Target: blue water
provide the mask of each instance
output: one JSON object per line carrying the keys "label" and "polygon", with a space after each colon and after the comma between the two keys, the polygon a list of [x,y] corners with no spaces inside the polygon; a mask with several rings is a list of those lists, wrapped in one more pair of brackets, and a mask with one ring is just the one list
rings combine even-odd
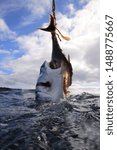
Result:
{"label": "blue water", "polygon": [[72,95],[68,96],[67,101],[62,100],[58,103],[47,103],[38,105],[35,100],[35,90],[30,90],[10,89],[0,88],[0,150],[99,150],[100,140],[100,118],[99,95],[95,95],[86,93],[85,92],[80,94]]}

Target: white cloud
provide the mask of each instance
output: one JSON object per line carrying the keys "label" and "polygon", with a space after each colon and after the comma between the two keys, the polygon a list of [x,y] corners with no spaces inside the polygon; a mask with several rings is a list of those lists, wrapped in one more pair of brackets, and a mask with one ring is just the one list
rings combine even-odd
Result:
{"label": "white cloud", "polygon": [[[63,34],[68,34],[72,37],[71,41],[68,42],[64,41],[60,42],[60,45],[66,55],[70,53],[71,59],[71,61],[73,65],[74,73],[73,83],[77,83],[85,85],[90,84],[97,85],[98,82],[99,84],[99,4],[98,0],[92,0],[81,10],[73,10],[72,5],[68,6],[71,10],[73,15],[71,19],[68,15],[64,15],[60,13],[58,13],[57,18],[58,27]],[[43,62],[45,60],[50,60],[52,47],[51,46],[51,38],[50,34],[42,31],[36,31],[28,35],[22,36],[17,37],[16,40],[18,43],[20,47],[20,49],[24,49],[28,52],[25,55],[20,58],[15,60],[11,60],[7,66],[13,69],[14,70],[14,74],[7,76],[5,76],[1,75],[0,77],[2,82],[0,84],[3,85],[14,87],[25,88],[34,88],[36,83],[37,78],[39,73],[40,66]],[[30,6],[30,10],[31,8],[33,6]]]}
{"label": "white cloud", "polygon": [[27,10],[27,15],[23,14],[25,15],[22,17],[21,24],[19,25],[25,26],[30,24],[34,21],[38,19],[44,15],[46,11],[47,12],[48,12],[51,5],[50,6],[51,1],[49,0],[17,0],[13,1],[15,0],[10,0],[10,2],[9,4],[9,0],[5,0],[5,2],[3,1],[4,2],[0,2],[0,16],[3,17],[7,15],[8,13],[17,11],[18,10],[19,12],[20,10],[22,14],[23,12],[23,8],[26,12]]}
{"label": "white cloud", "polygon": [[[59,20],[58,24],[60,27],[60,29],[67,30],[72,38],[72,40],[68,43],[62,43],[65,53],[69,53],[71,56],[71,60],[73,64],[74,72],[74,80],[76,80],[80,82],[82,85],[82,82],[88,82],[89,84],[92,82],[99,82],[99,54],[100,50],[99,45],[99,38],[100,34],[99,27],[99,2],[96,0],[92,0],[81,10],[79,10],[74,13],[74,17],[70,18],[67,17],[67,16],[60,14],[59,15]],[[65,25],[64,23],[65,21]]]}
{"label": "white cloud", "polygon": [[44,15],[46,11],[48,11],[50,7],[50,2],[52,1],[48,0],[25,0],[25,5],[24,5],[26,9],[29,13],[29,15],[28,16],[24,16],[22,19],[22,21],[21,25],[24,26],[31,24],[31,23]]}
{"label": "white cloud", "polygon": [[9,28],[8,27],[3,19],[0,19],[0,31],[3,32],[9,32]]}
{"label": "white cloud", "polygon": [[15,0],[14,2],[14,0],[10,0],[10,3],[9,0],[2,0],[4,1],[0,1],[0,17],[3,17],[7,15],[8,13],[9,11],[9,13],[19,9],[25,4],[23,3],[21,3],[21,0],[19,4],[19,0]]}
{"label": "white cloud", "polygon": [[10,52],[5,50],[0,49],[0,54],[10,54]]}
{"label": "white cloud", "polygon": [[16,37],[16,33],[10,30],[5,21],[1,18],[0,19],[0,40],[13,39]]}
{"label": "white cloud", "polygon": [[46,12],[45,8],[47,7],[51,7],[50,6],[51,1],[49,0],[43,0],[45,1],[41,0],[17,0],[13,1],[15,0],[10,0],[10,2],[9,4],[9,0],[5,0],[5,1],[0,2],[0,16],[2,16],[2,17],[6,15],[7,15],[8,11],[11,12],[13,12],[20,9],[24,8],[28,10],[30,12],[32,12],[32,14],[39,14],[37,15],[41,14],[40,15],[44,14],[45,10]]}
{"label": "white cloud", "polygon": [[68,10],[70,15],[73,15],[75,11],[74,4],[72,3],[70,3],[67,7]]}
{"label": "white cloud", "polygon": [[[0,84],[12,87],[23,88],[34,88],[36,83],[40,68],[40,67],[45,60],[51,61],[50,60],[51,56],[51,42],[50,35],[49,33],[41,32],[36,31],[36,32],[26,36],[21,36],[16,39],[16,40],[19,44],[21,49],[23,49],[27,50],[27,53],[18,59],[13,60],[9,61],[9,64],[7,64],[7,67],[12,68],[14,71],[14,73],[8,76],[5,76],[1,75],[1,78],[3,78],[2,82]],[[50,43],[50,44],[47,45],[47,43]]]}

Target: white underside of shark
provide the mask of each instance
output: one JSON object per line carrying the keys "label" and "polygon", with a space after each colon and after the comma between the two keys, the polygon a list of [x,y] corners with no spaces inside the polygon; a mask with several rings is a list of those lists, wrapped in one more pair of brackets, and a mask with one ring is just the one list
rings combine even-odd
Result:
{"label": "white underside of shark", "polygon": [[62,71],[61,67],[56,69],[51,69],[48,62],[46,60],[42,65],[40,69],[40,73],[37,81],[36,90],[36,100],[40,102],[44,102],[49,101],[56,102],[63,98],[64,98],[63,85],[63,78]]}

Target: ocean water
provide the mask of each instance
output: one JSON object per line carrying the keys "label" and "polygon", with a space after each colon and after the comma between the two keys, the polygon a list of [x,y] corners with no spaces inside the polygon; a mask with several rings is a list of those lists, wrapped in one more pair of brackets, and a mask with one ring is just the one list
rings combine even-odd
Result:
{"label": "ocean water", "polygon": [[70,95],[66,100],[62,100],[58,103],[51,103],[53,102],[48,103],[38,104],[35,100],[35,91],[33,90],[9,89],[5,88],[0,88],[0,150],[100,150],[100,111],[99,98],[100,100],[99,94],[93,93],[93,94],[85,92],[79,92],[79,94]]}

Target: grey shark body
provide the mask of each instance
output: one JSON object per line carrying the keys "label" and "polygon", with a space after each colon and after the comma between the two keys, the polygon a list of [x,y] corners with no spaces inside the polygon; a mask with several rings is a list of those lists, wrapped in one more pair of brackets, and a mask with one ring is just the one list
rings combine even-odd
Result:
{"label": "grey shark body", "polygon": [[62,67],[63,76],[65,79],[63,80],[66,80],[66,83],[63,84],[66,84],[64,88],[65,88],[64,91],[65,93],[66,91],[65,89],[69,87],[72,83],[72,79],[73,71],[72,66],[70,62],[70,56],[68,56],[68,60],[62,51],[62,49],[60,47],[55,33],[52,33],[52,56],[51,61],[54,65],[56,67],[52,69],[55,69],[59,67]]}
{"label": "grey shark body", "polygon": [[[55,1],[53,0],[52,7],[52,11],[53,13],[54,14],[50,15],[50,23],[48,27],[44,28],[38,28],[44,31],[50,32],[52,36],[52,51],[51,60],[49,64],[50,68],[53,69],[57,69],[61,67],[62,68],[61,70],[63,77],[63,86],[64,94],[67,94],[67,89],[72,83],[72,79],[73,71],[72,66],[70,62],[70,56],[68,56],[68,60],[62,51],[62,49],[60,47],[57,37],[60,39],[60,36],[65,39],[68,40],[68,37],[63,36],[59,30],[57,28],[56,20],[55,9]],[[58,35],[56,31],[60,32],[59,33]]]}

